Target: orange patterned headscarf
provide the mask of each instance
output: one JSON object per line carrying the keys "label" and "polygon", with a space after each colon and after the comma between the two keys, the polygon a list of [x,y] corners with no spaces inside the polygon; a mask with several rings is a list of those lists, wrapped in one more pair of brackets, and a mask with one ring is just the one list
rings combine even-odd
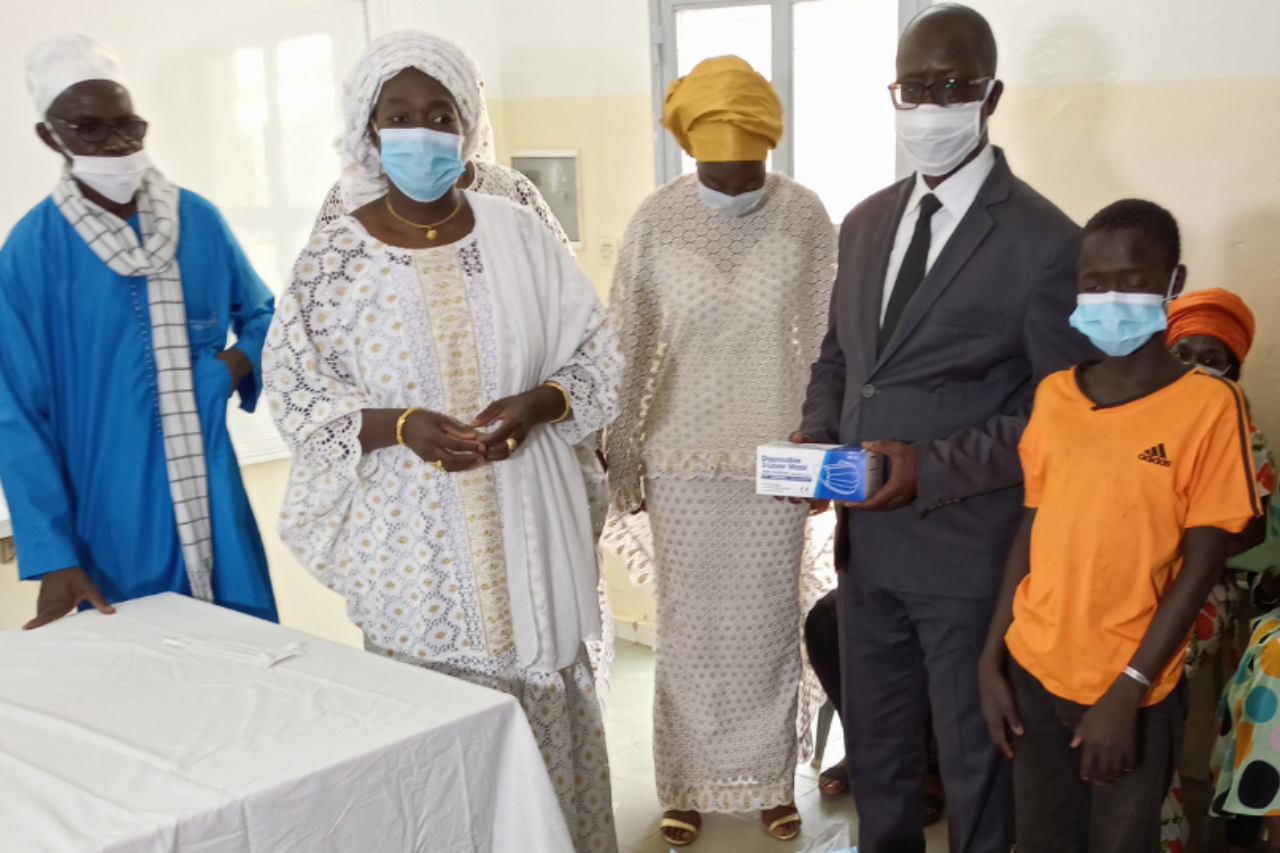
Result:
{"label": "orange patterned headscarf", "polygon": [[1255,336],[1255,319],[1253,313],[1239,296],[1221,288],[1208,288],[1183,295],[1168,304],[1167,345],[1171,347],[1179,340],[1193,335],[1207,335],[1222,341],[1243,365]]}

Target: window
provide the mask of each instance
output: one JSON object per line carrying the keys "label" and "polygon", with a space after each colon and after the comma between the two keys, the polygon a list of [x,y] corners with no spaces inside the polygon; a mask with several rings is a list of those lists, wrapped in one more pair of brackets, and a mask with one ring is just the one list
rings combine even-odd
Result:
{"label": "window", "polygon": [[[930,3],[924,0],[651,0],[653,17],[655,113],[660,118],[667,85],[706,58],[732,53],[743,58],[774,84],[784,108],[785,134],[770,161],[770,168],[792,176],[819,194],[835,222],[865,197],[892,182],[898,174],[892,108],[886,88],[893,79],[897,36],[902,25]],[[661,183],[694,170],[693,162],[660,126],[656,143],[658,179]]]}

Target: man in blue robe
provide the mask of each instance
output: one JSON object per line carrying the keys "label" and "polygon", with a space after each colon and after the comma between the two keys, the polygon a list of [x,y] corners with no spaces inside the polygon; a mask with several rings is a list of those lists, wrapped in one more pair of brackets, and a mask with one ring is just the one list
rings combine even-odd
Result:
{"label": "man in blue robe", "polygon": [[[148,163],[143,145],[147,124],[136,115],[111,50],[85,36],[57,36],[39,44],[28,61],[27,80],[41,117],[37,135],[66,163],[58,186],[14,227],[0,252],[0,480],[10,506],[21,579],[41,582],[33,629],[63,616],[79,605],[112,613],[111,603],[168,591],[184,593],[266,619],[278,619],[265,556],[226,427],[227,400],[238,393],[242,409],[253,412],[261,387],[260,356],[275,300],[253,270],[219,212],[205,199],[171,184]],[[228,329],[236,334],[236,346],[227,348]]]}

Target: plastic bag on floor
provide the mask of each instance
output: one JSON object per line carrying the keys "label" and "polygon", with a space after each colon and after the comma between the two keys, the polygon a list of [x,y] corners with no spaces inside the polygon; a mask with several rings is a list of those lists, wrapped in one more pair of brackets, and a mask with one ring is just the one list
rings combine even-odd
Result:
{"label": "plastic bag on floor", "polygon": [[839,822],[832,825],[818,835],[798,853],[856,853],[856,848],[850,846],[848,824]]}

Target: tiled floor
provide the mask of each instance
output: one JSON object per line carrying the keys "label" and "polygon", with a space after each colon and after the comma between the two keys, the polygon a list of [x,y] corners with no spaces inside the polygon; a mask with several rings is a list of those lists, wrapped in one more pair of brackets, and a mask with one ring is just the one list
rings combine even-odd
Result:
{"label": "tiled floor", "polygon": [[[619,640],[606,703],[605,719],[612,773],[614,808],[621,853],[667,853],[671,849],[658,830],[661,813],[656,799],[652,747],[653,653],[649,648]],[[817,790],[818,771],[805,762],[798,768],[796,784],[797,804],[803,819],[801,838],[784,843],[768,837],[757,815],[704,815],[702,833],[695,843],[678,850],[696,853],[794,853],[803,849],[810,839],[833,823],[842,821],[848,824],[852,841],[856,842],[857,817],[851,797],[827,801]],[[945,820],[927,831],[929,853],[947,851]],[[843,753],[838,726],[833,726],[833,736],[824,758],[824,766],[834,763]]]}

